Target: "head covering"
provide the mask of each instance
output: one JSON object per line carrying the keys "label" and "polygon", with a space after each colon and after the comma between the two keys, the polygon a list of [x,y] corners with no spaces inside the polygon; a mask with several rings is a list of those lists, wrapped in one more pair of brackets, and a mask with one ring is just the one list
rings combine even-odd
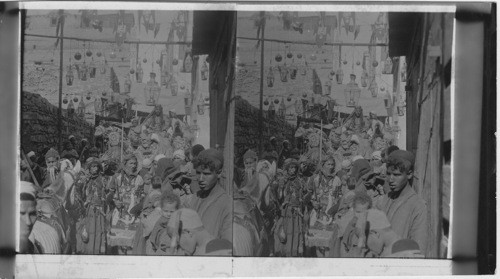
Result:
{"label": "head covering", "polygon": [[172,173],[177,169],[174,164],[172,160],[167,158],[161,158],[158,162],[158,163],[155,175],[160,177],[162,181],[164,181],[166,177]]}
{"label": "head covering", "polygon": [[27,155],[28,158],[30,158],[34,156],[35,156],[35,152],[34,151],[30,151]]}
{"label": "head covering", "polygon": [[418,250],[420,250],[420,248],[417,242],[413,240],[409,239],[399,239],[399,240],[395,242],[392,246],[392,253],[397,253],[405,251]]}
{"label": "head covering", "polygon": [[413,166],[415,162],[415,160],[414,156],[411,152],[404,150],[395,150],[389,155],[389,159],[394,158],[405,160],[409,162],[410,162],[411,166]]}
{"label": "head covering", "polygon": [[197,229],[203,227],[203,224],[200,217],[197,212],[191,209],[187,208],[182,208],[175,211],[172,215],[172,216],[169,221],[167,226],[171,228],[175,228],[178,227],[180,223],[182,223],[181,228],[182,226],[182,229],[190,230]]}
{"label": "head covering", "polygon": [[185,160],[185,154],[183,150],[176,150],[173,154],[173,159],[178,159]]}
{"label": "head covering", "polygon": [[381,151],[374,151],[371,156],[372,159],[375,160],[382,160]]}
{"label": "head covering", "polygon": [[91,167],[96,166],[99,168],[99,171],[103,171],[103,169],[102,164],[98,161],[100,160],[94,159],[89,162],[90,158],[91,159],[90,157],[87,161],[87,169],[91,170]]}
{"label": "head covering", "polygon": [[198,158],[206,158],[213,161],[218,161],[222,164],[220,165],[223,166],[224,158],[222,152],[212,148],[204,150],[199,154]]}
{"label": "head covering", "polygon": [[360,159],[364,159],[363,156],[359,155],[355,155],[357,156],[353,156],[351,160],[353,162],[354,162]]}
{"label": "head covering", "polygon": [[36,191],[37,193],[36,187],[33,183],[25,181],[21,181],[20,189],[20,193],[25,193],[31,195],[35,200],[36,198]]}
{"label": "head covering", "polygon": [[357,135],[352,135],[350,142],[353,142],[359,145],[360,143],[360,141]]}
{"label": "head covering", "polygon": [[146,158],[146,159],[143,160],[142,164],[144,168],[150,168],[152,163],[151,159]]}
{"label": "head covering", "polygon": [[159,137],[157,134],[153,133],[152,135],[151,133],[151,141],[156,141],[154,142],[158,143],[160,142]]}
{"label": "head covering", "polygon": [[71,135],[67,138],[70,140],[73,138],[75,138],[75,136],[73,135]]}
{"label": "head covering", "polygon": [[197,144],[192,147],[191,152],[193,156],[198,156],[200,152],[201,152],[206,149],[201,144]]}
{"label": "head covering", "polygon": [[45,159],[51,158],[51,157],[55,158],[59,158],[59,154],[55,149],[51,148],[45,155]]}
{"label": "head covering", "polygon": [[257,155],[253,150],[249,149],[250,150],[246,151],[243,157],[244,160],[249,159],[247,158],[257,159]]}
{"label": "head covering", "polygon": [[342,164],[342,169],[346,169],[351,167],[352,165],[351,160],[345,159],[344,161],[343,159],[341,166]]}
{"label": "head covering", "polygon": [[351,177],[355,178],[357,182],[363,175],[364,175],[371,171],[372,170],[370,165],[368,161],[364,159],[359,159],[355,161],[354,160],[353,166],[351,170]]}
{"label": "head covering", "polygon": [[165,158],[167,157],[163,154],[160,154],[156,156],[153,161],[158,162],[161,158]]}

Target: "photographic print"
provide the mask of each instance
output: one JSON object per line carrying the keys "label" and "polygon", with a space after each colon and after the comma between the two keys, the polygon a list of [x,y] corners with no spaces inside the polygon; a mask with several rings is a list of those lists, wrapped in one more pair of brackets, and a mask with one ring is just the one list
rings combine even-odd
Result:
{"label": "photographic print", "polygon": [[179,255],[232,256],[232,202],[226,180],[224,142],[228,110],[221,105],[231,92],[231,87],[220,83],[231,75],[233,37],[232,12],[214,12],[179,10],[27,10],[23,11],[21,109],[21,194],[20,253],[86,255]]}
{"label": "photographic print", "polygon": [[[236,75],[236,96],[234,144],[235,154],[234,193],[234,232],[235,256],[314,257],[363,257],[446,258],[449,222],[450,184],[450,101],[449,74],[439,75],[451,62],[454,13],[359,12],[355,10],[306,12],[274,11],[238,12]],[[243,208],[255,208],[246,214]]]}

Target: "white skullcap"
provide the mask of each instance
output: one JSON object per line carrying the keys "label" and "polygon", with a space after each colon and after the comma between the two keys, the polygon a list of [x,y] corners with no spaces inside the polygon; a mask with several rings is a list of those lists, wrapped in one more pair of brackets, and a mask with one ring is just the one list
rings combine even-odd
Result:
{"label": "white skullcap", "polygon": [[152,135],[151,133],[151,140],[156,142],[158,143],[160,142],[159,137],[157,134],[153,133]]}
{"label": "white skullcap", "polygon": [[36,199],[36,187],[33,183],[25,181],[21,181],[20,189],[20,193],[24,193],[28,194],[32,196]]}
{"label": "white skullcap", "polygon": [[350,160],[354,163],[356,160],[360,159],[364,159],[363,156],[359,155],[355,155],[357,156],[355,156]]}
{"label": "white skullcap", "polygon": [[155,163],[156,162],[158,162],[161,158],[165,158],[167,157],[163,154],[160,154],[158,155],[154,158]]}
{"label": "white skullcap", "polygon": [[179,149],[180,150],[176,150],[173,154],[173,158],[175,159],[177,158],[183,160],[185,159],[185,154],[183,150]]}
{"label": "white skullcap", "polygon": [[35,156],[35,152],[34,151],[30,151],[27,155],[28,158]]}
{"label": "white skullcap", "polygon": [[374,151],[372,154],[372,159],[377,160],[382,160],[381,151]]}

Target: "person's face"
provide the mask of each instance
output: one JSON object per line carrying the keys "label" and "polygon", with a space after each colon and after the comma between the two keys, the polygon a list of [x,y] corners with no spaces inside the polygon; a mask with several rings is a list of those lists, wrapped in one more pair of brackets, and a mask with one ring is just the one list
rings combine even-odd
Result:
{"label": "person's face", "polygon": [[36,209],[36,202],[34,201],[28,201],[22,200],[20,204],[20,236],[23,240],[24,239],[28,238],[32,230],[34,224],[37,218]]}
{"label": "person's face", "polygon": [[186,230],[183,230],[180,237],[179,244],[180,248],[184,251],[186,255],[193,255],[196,249],[196,240],[193,232],[190,232]]}
{"label": "person's face", "polygon": [[298,169],[294,166],[293,166],[289,168],[288,171],[288,175],[290,176],[294,176],[296,174],[297,170]]}
{"label": "person's face", "polygon": [[247,169],[254,169],[255,171],[257,163],[255,159],[253,158],[248,158],[244,160],[245,169],[249,170]]}
{"label": "person's face", "polygon": [[265,173],[269,172],[270,168],[269,164],[265,163],[265,165],[264,163],[261,169],[261,172],[267,172]]}
{"label": "person's face", "polygon": [[209,190],[213,188],[217,182],[219,175],[218,173],[207,168],[198,167],[196,170],[197,177],[198,175],[199,186],[201,190]]}
{"label": "person's face", "polygon": [[372,198],[376,197],[379,194],[376,188],[375,184],[376,180],[376,176],[374,175],[370,177],[364,182],[367,194]]}
{"label": "person's face", "polygon": [[342,143],[342,147],[345,151],[346,150],[349,148],[350,144],[349,140],[342,140],[341,145]]}
{"label": "person's face", "polygon": [[352,142],[349,148],[352,152],[356,152],[357,151],[359,146],[358,145],[357,143],[353,142]]}
{"label": "person's face", "polygon": [[323,175],[328,176],[332,174],[334,169],[334,162],[332,160],[328,160],[323,164],[322,171]]}
{"label": "person's face", "polygon": [[176,202],[171,202],[173,203],[163,203],[161,207],[161,212],[162,216],[169,220],[174,212],[177,210],[177,206]]}
{"label": "person's face", "polygon": [[144,184],[150,185],[152,182],[152,177],[150,175],[146,175],[144,178]]}
{"label": "person's face", "polygon": [[387,179],[389,183],[390,189],[391,191],[396,192],[400,191],[407,185],[408,181],[412,177],[412,173],[411,172],[407,173],[403,173],[399,170],[398,170],[391,166],[387,170]]}
{"label": "person's face", "polygon": [[142,140],[141,138],[141,143],[144,148],[148,148],[151,144],[151,141],[149,139],[145,138],[144,138]]}
{"label": "person's face", "polygon": [[94,165],[92,165],[90,169],[90,172],[92,175],[96,175],[97,174],[99,169],[98,166]]}
{"label": "person's face", "polygon": [[129,170],[134,171],[136,170],[137,166],[137,161],[134,159],[129,159],[131,160],[127,161],[126,166]]}
{"label": "person's face", "polygon": [[46,164],[48,168],[57,168],[58,164],[58,160],[54,157],[49,157],[48,159],[47,157]]}
{"label": "person's face", "polygon": [[374,147],[375,151],[379,151],[383,150],[386,146],[385,147],[385,142],[382,138],[378,137],[374,140]]}

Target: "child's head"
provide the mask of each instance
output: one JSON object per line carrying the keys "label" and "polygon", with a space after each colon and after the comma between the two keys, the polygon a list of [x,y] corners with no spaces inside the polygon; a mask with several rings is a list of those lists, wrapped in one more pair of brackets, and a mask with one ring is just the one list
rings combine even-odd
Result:
{"label": "child's head", "polygon": [[152,175],[150,173],[146,173],[145,175],[144,173],[143,181],[144,179],[144,184],[149,185],[153,184],[152,183]]}
{"label": "child's head", "polygon": [[356,192],[352,203],[352,207],[354,211],[355,215],[360,214],[365,212],[372,207],[372,199],[364,192]]}

